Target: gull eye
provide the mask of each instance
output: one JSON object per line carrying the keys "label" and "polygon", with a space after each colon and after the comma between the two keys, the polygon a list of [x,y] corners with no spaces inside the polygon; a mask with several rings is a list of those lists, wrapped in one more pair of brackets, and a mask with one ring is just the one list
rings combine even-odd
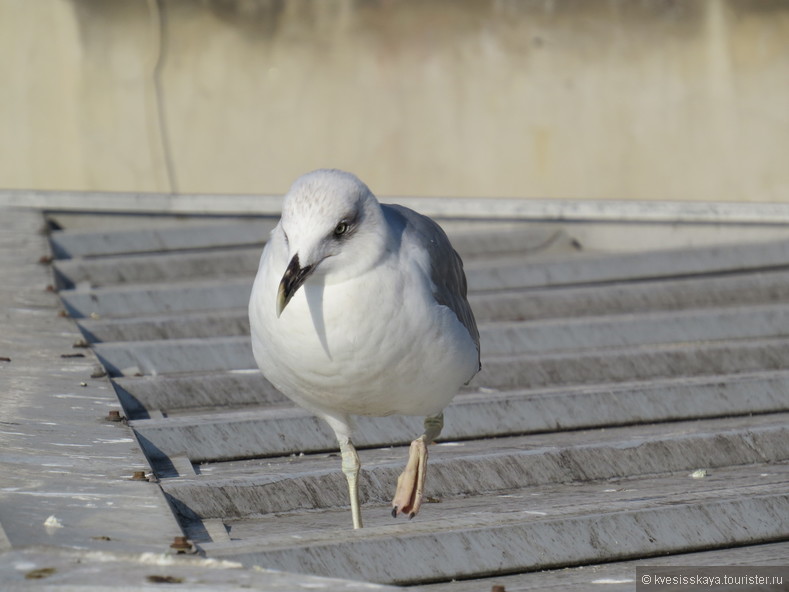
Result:
{"label": "gull eye", "polygon": [[339,237],[343,235],[347,232],[349,228],[349,224],[343,220],[338,223],[333,232],[335,237]]}

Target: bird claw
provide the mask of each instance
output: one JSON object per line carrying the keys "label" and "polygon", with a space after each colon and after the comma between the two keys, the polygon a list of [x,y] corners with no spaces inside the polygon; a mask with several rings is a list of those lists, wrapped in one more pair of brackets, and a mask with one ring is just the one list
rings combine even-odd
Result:
{"label": "bird claw", "polygon": [[392,516],[396,518],[399,513],[408,514],[410,520],[418,513],[422,503],[427,459],[427,448],[424,437],[420,437],[412,442],[409,451],[409,459],[403,472],[398,478],[396,491],[392,504]]}
{"label": "bird claw", "polygon": [[[399,512],[400,514],[400,508],[396,507],[394,507],[391,512],[391,516],[396,519],[398,515]],[[413,519],[417,513],[412,511],[408,515],[409,520]],[[405,514],[404,510],[402,513]]]}

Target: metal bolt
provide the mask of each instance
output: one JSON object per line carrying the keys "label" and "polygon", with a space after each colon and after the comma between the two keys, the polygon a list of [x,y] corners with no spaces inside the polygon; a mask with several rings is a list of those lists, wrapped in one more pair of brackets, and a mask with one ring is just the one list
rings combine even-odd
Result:
{"label": "metal bolt", "polygon": [[108,415],[106,418],[107,421],[114,422],[119,422],[123,420],[122,415],[121,417],[120,411],[116,410],[110,410]]}
{"label": "metal bolt", "polygon": [[493,585],[491,589],[491,592],[506,592],[505,586],[503,585]]}
{"label": "metal bolt", "polygon": [[145,471],[134,471],[131,480],[138,481],[146,481],[148,480],[146,476]]}
{"label": "metal bolt", "polygon": [[175,536],[173,542],[169,547],[175,550],[179,553],[185,553],[192,550],[192,544],[188,540],[186,536]]}

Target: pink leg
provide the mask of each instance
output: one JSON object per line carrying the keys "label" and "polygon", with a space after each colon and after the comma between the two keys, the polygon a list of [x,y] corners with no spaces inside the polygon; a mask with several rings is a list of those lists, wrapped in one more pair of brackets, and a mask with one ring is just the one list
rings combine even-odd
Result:
{"label": "pink leg", "polygon": [[404,471],[398,478],[396,490],[392,503],[392,516],[396,518],[398,514],[407,514],[411,519],[417,514],[422,505],[428,455],[427,447],[440,433],[443,426],[443,414],[424,419],[425,433],[411,443],[409,451],[409,458]]}

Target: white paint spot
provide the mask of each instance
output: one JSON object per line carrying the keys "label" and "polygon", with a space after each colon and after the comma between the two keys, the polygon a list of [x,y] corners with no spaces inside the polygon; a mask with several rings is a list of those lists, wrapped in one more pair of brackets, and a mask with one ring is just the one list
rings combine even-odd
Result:
{"label": "white paint spot", "polygon": [[17,562],[14,564],[14,568],[19,571],[30,571],[36,568],[36,564],[32,562]]}
{"label": "white paint spot", "polygon": [[44,521],[44,525],[47,531],[51,534],[55,530],[59,528],[63,528],[63,525],[61,521],[53,515],[51,515]]}
{"label": "white paint spot", "polygon": [[545,516],[549,515],[545,512],[537,511],[524,511],[524,513],[529,514]]}
{"label": "white paint spot", "polygon": [[601,584],[605,585],[618,584],[623,584],[632,583],[636,580],[627,578],[620,579],[612,578],[602,578],[600,579],[594,580],[590,583],[595,584]]}

